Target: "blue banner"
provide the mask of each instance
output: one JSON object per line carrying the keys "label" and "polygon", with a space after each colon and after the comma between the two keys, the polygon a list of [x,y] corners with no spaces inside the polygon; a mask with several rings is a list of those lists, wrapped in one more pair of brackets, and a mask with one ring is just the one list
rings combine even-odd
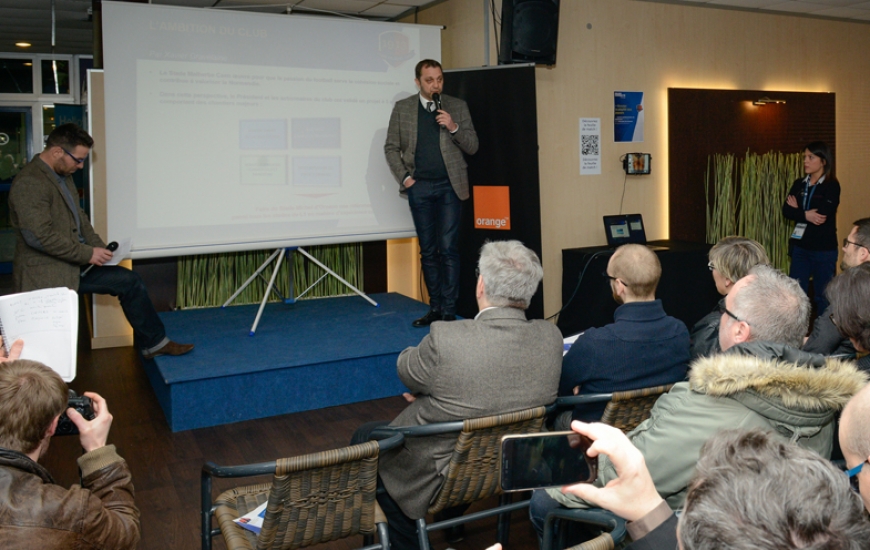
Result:
{"label": "blue banner", "polygon": [[614,94],[614,138],[615,142],[643,142],[644,117],[643,110],[643,92],[636,92],[616,91]]}

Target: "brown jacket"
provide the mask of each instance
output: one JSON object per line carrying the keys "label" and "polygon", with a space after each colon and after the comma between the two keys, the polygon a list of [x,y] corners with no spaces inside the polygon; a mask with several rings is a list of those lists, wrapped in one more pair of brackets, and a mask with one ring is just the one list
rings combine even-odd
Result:
{"label": "brown jacket", "polygon": [[135,507],[131,473],[126,463],[115,451],[114,445],[110,445],[85,454],[77,460],[83,476],[83,487],[75,486],[67,489],[55,484],[48,471],[25,455],[15,451],[0,448],[0,548],[9,549],[37,548],[42,549],[106,549],[119,550],[136,548],[140,537],[139,510]]}
{"label": "brown jacket", "polygon": [[[69,204],[53,170],[36,155],[20,172],[12,183],[9,196],[10,219],[16,233],[16,245],[13,266],[15,292],[19,292],[64,286],[78,291],[81,266],[89,263],[94,248],[107,246],[95,232],[87,216],[79,206],[77,192],[69,176],[65,182],[74,203]],[[79,212],[81,231],[85,244],[79,241],[74,212]]]}

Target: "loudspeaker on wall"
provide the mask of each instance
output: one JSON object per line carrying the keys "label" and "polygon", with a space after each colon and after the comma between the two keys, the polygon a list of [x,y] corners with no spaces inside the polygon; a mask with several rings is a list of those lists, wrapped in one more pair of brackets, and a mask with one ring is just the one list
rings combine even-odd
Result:
{"label": "loudspeaker on wall", "polygon": [[530,62],[547,65],[555,65],[556,55],[558,27],[559,0],[503,0],[502,5],[501,35],[499,49],[499,64],[523,63]]}

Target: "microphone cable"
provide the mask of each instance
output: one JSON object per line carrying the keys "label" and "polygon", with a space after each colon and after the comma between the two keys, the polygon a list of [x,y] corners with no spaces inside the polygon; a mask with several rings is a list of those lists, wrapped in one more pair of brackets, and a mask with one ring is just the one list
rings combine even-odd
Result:
{"label": "microphone cable", "polygon": [[[556,317],[566,309],[568,308],[575,298],[577,294],[588,268],[594,259],[600,255],[605,254],[610,255],[615,251],[611,249],[603,250],[593,253],[587,260],[579,277],[574,290],[567,303],[563,304],[562,308],[554,314],[544,320],[551,320]],[[558,323],[557,319],[556,323]]]}

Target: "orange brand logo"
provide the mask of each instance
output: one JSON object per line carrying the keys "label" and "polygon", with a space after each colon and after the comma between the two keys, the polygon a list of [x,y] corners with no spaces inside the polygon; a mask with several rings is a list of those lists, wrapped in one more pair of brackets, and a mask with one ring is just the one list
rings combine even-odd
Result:
{"label": "orange brand logo", "polygon": [[475,229],[510,230],[510,198],[508,186],[473,186],[474,214],[474,225]]}

